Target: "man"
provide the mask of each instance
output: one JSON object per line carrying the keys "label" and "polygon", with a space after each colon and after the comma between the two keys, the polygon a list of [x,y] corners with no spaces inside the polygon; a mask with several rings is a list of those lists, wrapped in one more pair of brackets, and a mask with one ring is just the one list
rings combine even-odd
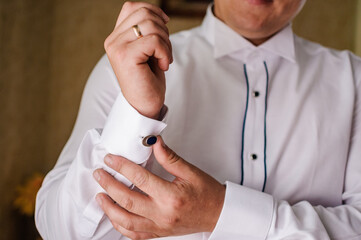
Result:
{"label": "man", "polygon": [[[361,60],[348,52],[338,52],[301,39],[292,33],[290,22],[306,1],[298,0],[216,0],[213,7],[209,8],[202,26],[174,35],[169,42],[166,24],[168,18],[158,7],[145,3],[125,3],[113,32],[105,41],[106,57],[102,58],[92,73],[87,84],[75,128],[55,167],[47,176],[37,198],[36,223],[44,239],[144,239],[162,237],[169,239],[361,239]],[[127,188],[133,183],[136,188]]]}

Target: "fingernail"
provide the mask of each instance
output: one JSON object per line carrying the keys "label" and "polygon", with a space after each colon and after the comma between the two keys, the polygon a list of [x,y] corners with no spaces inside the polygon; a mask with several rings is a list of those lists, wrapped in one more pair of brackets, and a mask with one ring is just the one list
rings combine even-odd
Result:
{"label": "fingernail", "polygon": [[106,155],[104,161],[107,165],[112,166],[113,162],[113,160],[111,156],[110,155]]}
{"label": "fingernail", "polygon": [[97,195],[96,198],[97,203],[101,206],[102,204],[102,197],[99,195]]}
{"label": "fingernail", "polygon": [[163,17],[166,23],[168,23],[170,19],[168,16],[168,14],[167,16],[164,12]]}
{"label": "fingernail", "polygon": [[101,177],[100,176],[98,169],[97,171],[96,169],[93,173],[93,175],[96,181],[97,180],[99,182]]}

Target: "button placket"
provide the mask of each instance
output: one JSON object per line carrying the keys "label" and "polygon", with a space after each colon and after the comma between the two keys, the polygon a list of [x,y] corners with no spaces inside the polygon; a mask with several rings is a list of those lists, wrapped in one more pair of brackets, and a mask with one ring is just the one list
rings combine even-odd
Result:
{"label": "button placket", "polygon": [[264,141],[264,126],[265,96],[264,92],[266,88],[266,74],[264,70],[263,61],[261,61],[257,58],[250,61],[247,65],[250,94],[248,100],[249,102],[246,120],[244,144],[244,177],[243,184],[258,190],[262,190],[264,179],[264,166],[263,161]]}

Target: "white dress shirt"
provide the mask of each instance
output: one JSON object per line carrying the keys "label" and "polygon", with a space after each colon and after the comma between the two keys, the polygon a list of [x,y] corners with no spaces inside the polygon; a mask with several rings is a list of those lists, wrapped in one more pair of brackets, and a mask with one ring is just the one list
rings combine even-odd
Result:
{"label": "white dress shirt", "polygon": [[85,88],[77,120],[72,134],[53,170],[48,174],[37,196],[36,223],[43,239],[127,239],[115,230],[94,200],[96,193],[103,191],[93,178],[92,173],[96,168],[103,167],[121,181],[126,182],[121,176],[105,166],[103,158],[107,152],[118,154],[143,165],[151,157],[146,168],[166,179],[173,179],[151,156],[151,149],[142,145],[142,138],[151,134],[162,134],[167,144],[182,157],[226,185],[226,196],[220,217],[213,233],[200,233],[166,239],[202,240],[283,239],[361,239],[361,60],[349,52],[331,50],[295,36],[290,24],[261,46],[254,46],[216,18],[209,8],[204,21],[200,27],[173,35],[171,39],[174,51],[174,62],[166,74],[167,82],[166,105],[170,108],[164,121],[151,120],[141,115],[129,105],[122,95],[115,76],[105,55],[94,68]]}

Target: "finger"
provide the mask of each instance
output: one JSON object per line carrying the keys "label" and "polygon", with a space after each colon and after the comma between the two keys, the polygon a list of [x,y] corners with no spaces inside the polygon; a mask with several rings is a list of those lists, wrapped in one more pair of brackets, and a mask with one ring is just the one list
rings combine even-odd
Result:
{"label": "finger", "polygon": [[123,184],[119,182],[112,176],[108,173],[102,169],[98,169],[94,171],[94,177],[100,185],[108,194],[108,195],[122,207],[128,211],[142,216],[149,215],[149,209],[152,209],[152,204],[149,198],[142,193],[136,192],[131,190]]}
{"label": "finger", "polygon": [[152,34],[147,36],[140,38],[136,41],[131,42],[124,47],[120,41],[114,41],[113,44],[107,45],[105,47],[107,54],[109,58],[118,58],[129,61],[133,64],[139,65],[144,64],[144,67],[149,67],[148,62],[150,57],[154,57],[157,59],[158,67],[163,71],[167,71],[169,68],[169,64],[173,61],[172,53],[166,42],[159,36],[155,34]]}
{"label": "finger", "polygon": [[167,71],[172,60],[172,54],[171,50],[163,39],[157,35],[153,34],[141,38],[133,42],[128,45],[132,52],[137,52],[137,49],[139,49],[139,46],[142,46],[142,52],[138,52],[139,56],[135,56],[136,60],[139,64],[147,63],[150,57],[155,57],[158,63],[158,67],[163,71]]}
{"label": "finger", "polygon": [[118,25],[114,31],[120,32],[120,33],[125,31],[131,27],[132,26],[148,20],[157,23],[169,36],[169,32],[167,27],[162,18],[161,18],[152,11],[146,8],[141,8],[136,11],[130,15],[123,21]]}
{"label": "finger", "polygon": [[156,159],[163,168],[173,175],[180,178],[191,181],[196,178],[199,173],[199,169],[194,166],[183,159],[179,156],[165,144],[161,136],[157,136],[157,142],[153,145],[153,149],[154,155]]}
{"label": "finger", "polygon": [[96,196],[96,199],[100,206],[108,217],[112,223],[119,225],[128,231],[145,232],[153,232],[157,231],[156,226],[153,221],[148,219],[132,213],[126,210],[114,203],[112,199],[110,199],[105,193],[101,193]]}
{"label": "finger", "polygon": [[[172,51],[172,45],[169,38],[169,35],[168,28],[166,32],[161,26],[154,22],[147,20],[142,22],[137,26],[141,29],[143,29],[145,30],[142,32],[143,36],[154,35],[160,36],[164,43],[165,42],[166,43],[168,47],[167,52],[169,52],[170,56],[170,64],[173,60]],[[144,32],[146,33],[143,34],[143,32]]]}
{"label": "finger", "polygon": [[144,192],[150,196],[157,198],[159,197],[163,197],[163,193],[164,189],[167,189],[171,187],[171,184],[150,172],[144,168],[122,157],[114,155],[108,154],[105,158],[105,163],[110,167],[116,171],[123,175],[133,183],[137,187]]}
{"label": "finger", "polygon": [[163,10],[156,6],[148,3],[142,2],[125,2],[119,15],[117,20],[116,25],[117,26],[123,21],[130,15],[137,10],[143,8],[145,8],[151,11],[155,14],[158,15],[166,24],[169,20],[169,18],[163,11]]}
{"label": "finger", "polygon": [[139,232],[130,231],[124,228],[120,225],[112,222],[113,227],[119,232],[123,235],[130,239],[149,239],[158,238],[159,236],[153,233]]}
{"label": "finger", "polygon": [[[146,20],[142,22],[141,21],[138,25],[138,29],[139,28],[143,37],[150,35],[156,35],[162,38],[163,41],[167,44],[169,49],[171,49],[171,41],[170,43],[168,32],[163,29],[165,28],[163,28],[155,22],[150,20]],[[132,42],[138,39],[139,39],[134,32],[133,28],[131,27],[119,35],[117,39],[109,40],[112,41],[119,41],[121,38],[121,42]]]}
{"label": "finger", "polygon": [[[115,41],[119,41],[119,37],[125,32],[129,30],[132,30],[132,26],[134,25],[138,25],[143,22],[146,21],[151,21],[158,25],[161,29],[163,29],[166,34],[168,39],[169,33],[168,29],[167,27],[162,19],[151,11],[144,8],[141,8],[127,17],[124,21],[119,24],[107,38],[105,41],[105,46],[110,44],[111,42]],[[146,34],[144,28],[148,26],[142,26],[141,29],[143,36],[149,34],[149,30],[147,34]],[[134,38],[134,32],[133,32],[131,40],[132,39]]]}

